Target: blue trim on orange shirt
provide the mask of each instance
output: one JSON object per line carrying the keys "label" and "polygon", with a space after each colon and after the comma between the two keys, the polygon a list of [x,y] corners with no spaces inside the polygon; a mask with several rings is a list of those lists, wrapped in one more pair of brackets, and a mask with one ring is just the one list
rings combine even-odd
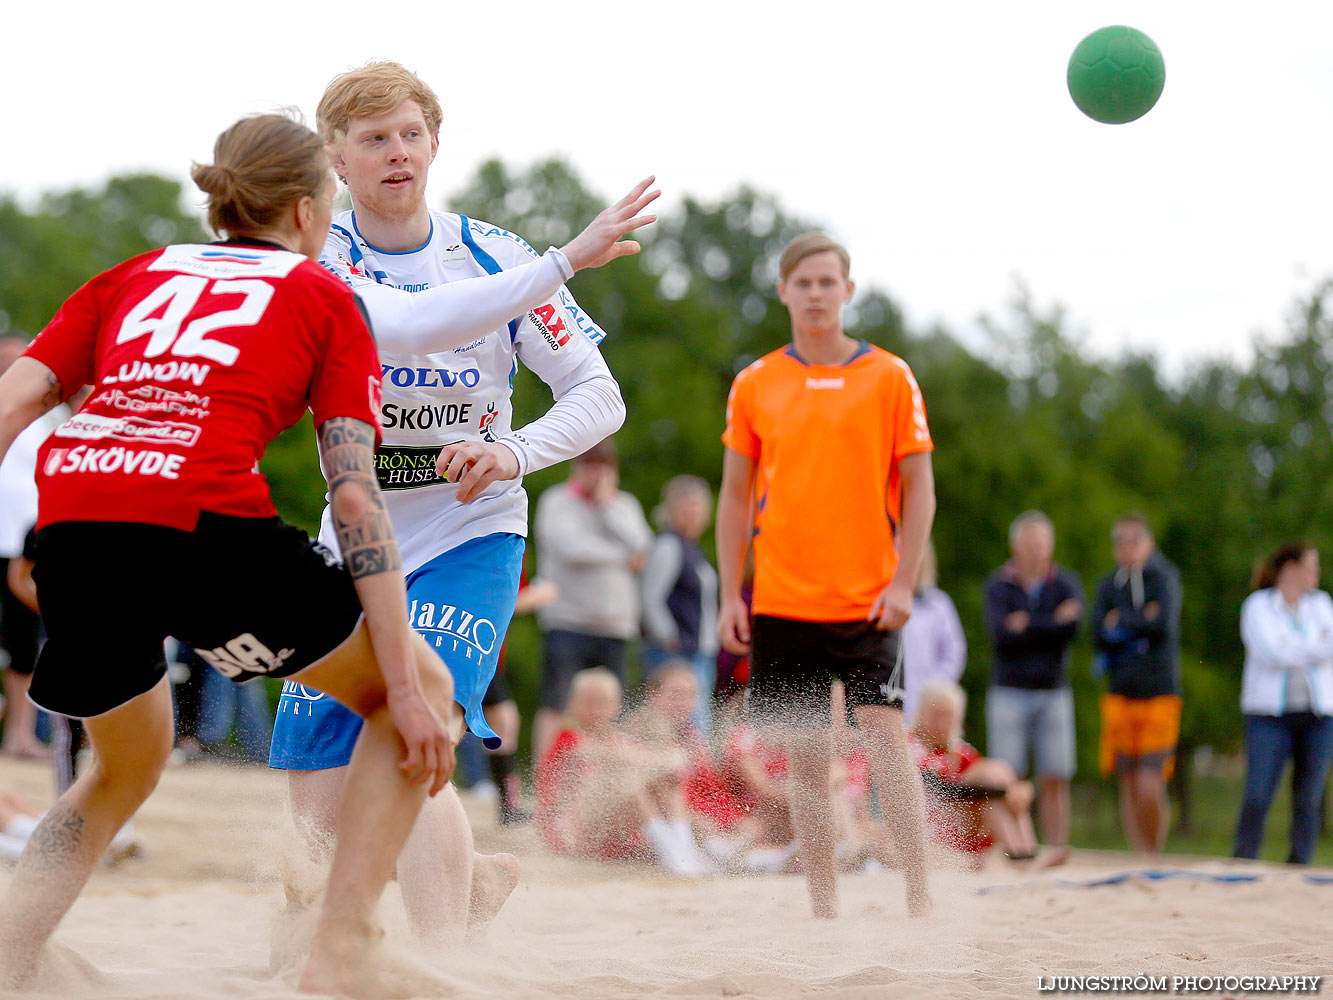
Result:
{"label": "blue trim on orange shirt", "polygon": [[[819,365],[816,367],[845,367],[866,354],[870,352],[871,348],[868,342],[862,339],[858,341],[858,350],[846,361],[839,365]],[[801,364],[807,367],[813,366],[798,354],[793,343],[785,348],[784,352]]]}

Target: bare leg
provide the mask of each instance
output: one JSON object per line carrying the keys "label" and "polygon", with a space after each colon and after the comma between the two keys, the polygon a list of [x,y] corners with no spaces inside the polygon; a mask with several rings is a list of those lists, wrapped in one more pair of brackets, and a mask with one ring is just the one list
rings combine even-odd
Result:
{"label": "bare leg", "polygon": [[[30,675],[21,674],[11,669],[4,669],[3,674],[3,684],[5,700],[5,719],[3,752],[10,755],[36,757],[46,757],[47,751],[36,738],[36,708],[26,697],[31,681]],[[0,586],[5,586],[4,581],[0,579]]]}
{"label": "bare leg", "polygon": [[925,849],[925,818],[924,795],[920,776],[910,757],[900,709],[883,706],[857,706],[855,716],[871,766],[872,774],[886,822],[895,843],[904,872],[909,916],[924,916],[931,908],[927,876]]}
{"label": "bare leg", "polygon": [[467,931],[474,856],[472,831],[454,788],[450,785],[423,807],[403,848],[399,861],[400,888],[411,926],[420,940],[431,948],[453,948],[461,944]]}
{"label": "bare leg", "polygon": [[800,860],[807,881],[814,917],[824,919],[835,918],[838,912],[835,860],[836,832],[830,801],[831,740],[829,729],[793,731],[787,735],[790,761],[793,822],[800,842]]}
{"label": "bare leg", "polygon": [[[363,717],[364,725],[351,761],[336,821],[337,839],[326,893],[311,953],[299,986],[305,991],[366,996],[377,992],[371,964],[366,961],[367,946],[380,936],[372,915],[426,795],[425,785],[410,785],[398,766],[405,751],[389,713],[384,686],[364,623],[337,650],[295,678],[333,696]],[[453,683],[437,657],[420,638],[415,643],[417,668],[425,694],[444,720],[453,718]]]}
{"label": "bare leg", "polygon": [[1036,841],[1030,818],[1025,811],[1016,813],[1006,802],[996,800],[987,802],[981,808],[981,826],[1010,858],[1031,858],[1036,849]]}
{"label": "bare leg", "polygon": [[1058,863],[1069,858],[1069,832],[1070,798],[1069,782],[1064,778],[1042,777],[1038,779],[1038,818],[1043,842],[1053,849],[1051,862]]}
{"label": "bare leg", "polygon": [[541,760],[550,746],[558,732],[561,724],[561,712],[553,709],[543,707],[538,709],[534,717],[532,736],[532,753],[534,763]]}
{"label": "bare leg", "polygon": [[1122,824],[1131,850],[1138,853],[1148,853],[1149,849],[1144,842],[1142,835],[1134,777],[1131,773],[1117,775]]}
{"label": "bare leg", "polygon": [[500,748],[488,751],[491,776],[499,792],[499,813],[502,826],[528,821],[532,817],[522,806],[522,781],[515,767],[515,763],[520,724],[520,716],[517,704],[512,699],[486,706],[483,711],[487,722],[502,740]]}
{"label": "bare leg", "polygon": [[73,903],[116,833],[131,817],[155,787],[170,755],[174,733],[169,683],[165,677],[153,689],[107,714],[85,722],[96,753],[89,768],[46,814],[30,838],[8,888],[0,918],[0,987],[20,986],[34,971],[40,951]]}
{"label": "bare leg", "polygon": [[[473,853],[471,832],[452,786],[425,804],[398,860],[401,890],[413,931],[425,942],[435,945],[457,943],[465,926],[471,935],[493,918],[518,882],[519,862],[512,854],[481,855]],[[312,860],[325,864],[333,849],[336,818],[347,775],[347,767],[311,771],[290,771],[289,778],[293,817]],[[285,886],[289,912],[308,909],[315,899],[306,889],[287,880]],[[471,861],[460,866],[456,853],[464,848]],[[458,901],[466,890],[467,896],[460,909]],[[470,874],[459,871],[460,867],[470,867]]]}
{"label": "bare leg", "polygon": [[1146,852],[1156,854],[1164,849],[1169,826],[1170,808],[1166,783],[1159,768],[1155,766],[1137,768],[1133,775],[1140,828],[1140,836]]}

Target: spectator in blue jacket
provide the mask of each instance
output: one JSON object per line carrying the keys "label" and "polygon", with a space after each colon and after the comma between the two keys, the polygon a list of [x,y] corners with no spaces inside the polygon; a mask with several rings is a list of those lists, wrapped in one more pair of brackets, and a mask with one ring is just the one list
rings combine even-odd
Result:
{"label": "spectator in blue jacket", "polygon": [[1179,655],[1181,588],[1178,570],[1157,551],[1152,530],[1143,514],[1129,513],[1117,518],[1111,532],[1116,569],[1098,582],[1091,615],[1092,640],[1097,654],[1094,664],[1105,675],[1108,689],[1101,697],[1102,720],[1100,762],[1104,776],[1117,775],[1123,821],[1131,848],[1142,853],[1160,853],[1165,845],[1170,815],[1167,785],[1174,768],[1182,707]]}
{"label": "spectator in blue jacket", "polygon": [[657,536],[646,559],[641,578],[643,626],[647,641],[643,660],[650,676],[671,660],[687,661],[698,682],[698,701],[692,722],[704,735],[712,732],[712,701],[716,680],[718,586],[716,573],[698,542],[712,519],[712,493],[707,483],[697,476],[683,475],[672,478],[663,486],[662,503],[654,514],[664,530]]}
{"label": "spectator in blue jacket", "polygon": [[992,679],[986,702],[989,756],[1008,762],[1019,776],[1035,775],[1038,788],[1037,807],[1042,840],[1052,849],[1047,862],[1057,864],[1068,858],[1069,786],[1076,765],[1073,697],[1068,678],[1069,651],[1078,631],[1085,601],[1079,579],[1072,572],[1054,563],[1055,531],[1049,516],[1031,509],[1016,517],[1009,530],[1010,561],[991,575],[984,588],[984,614],[992,651]]}

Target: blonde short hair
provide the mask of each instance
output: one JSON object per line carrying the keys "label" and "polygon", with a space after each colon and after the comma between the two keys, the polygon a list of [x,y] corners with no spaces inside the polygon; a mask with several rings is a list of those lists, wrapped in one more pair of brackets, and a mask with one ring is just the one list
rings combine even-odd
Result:
{"label": "blonde short hair", "polygon": [[594,687],[601,686],[613,692],[614,696],[618,699],[622,697],[622,686],[616,674],[605,667],[593,667],[578,671],[572,679],[567,700],[567,705],[571,705],[588,690]]}
{"label": "blonde short hair", "polygon": [[954,710],[954,723],[949,734],[951,740],[961,739],[962,723],[966,708],[967,696],[965,691],[955,682],[944,680],[936,680],[928,683],[921,688],[918,704],[918,718],[921,710],[927,705],[938,701],[950,705]]}
{"label": "blonde short hair", "polygon": [[845,247],[824,233],[812,232],[800,235],[789,242],[782,252],[779,265],[780,279],[785,282],[801,261],[810,256],[825,252],[834,252],[842,261],[844,278],[850,278],[850,256]]}
{"label": "blonde short hair", "polygon": [[397,62],[387,61],[373,61],[362,67],[344,73],[334,78],[327,87],[317,109],[316,120],[320,134],[329,144],[336,144],[344,138],[350,121],[355,118],[364,118],[387,113],[406,100],[414,100],[422,110],[429,132],[436,136],[442,123],[442,110],[436,94],[421,78]]}

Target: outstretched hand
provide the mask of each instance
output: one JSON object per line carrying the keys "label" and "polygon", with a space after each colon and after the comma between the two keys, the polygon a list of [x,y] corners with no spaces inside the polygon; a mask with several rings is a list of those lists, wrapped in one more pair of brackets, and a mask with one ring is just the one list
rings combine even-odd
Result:
{"label": "outstretched hand", "polygon": [[583,231],[561,249],[571,266],[576,270],[600,267],[619,257],[638,253],[642,247],[637,241],[621,239],[626,235],[657,220],[657,215],[639,215],[643,210],[660,196],[660,190],[647,190],[656,178],[651,176],[638,183],[627,195],[597,215]]}

